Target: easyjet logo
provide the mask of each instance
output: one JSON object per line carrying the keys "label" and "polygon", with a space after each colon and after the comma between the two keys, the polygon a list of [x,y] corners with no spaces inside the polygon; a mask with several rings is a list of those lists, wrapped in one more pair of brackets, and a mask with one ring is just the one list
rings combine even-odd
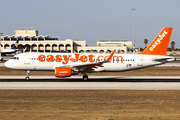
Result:
{"label": "easyjet logo", "polygon": [[153,49],[156,48],[157,45],[160,44],[161,44],[161,40],[165,37],[168,32],[167,33],[165,29],[163,32],[163,33],[158,36],[158,38],[149,49],[151,51],[155,50]]}
{"label": "easyjet logo", "polygon": [[59,71],[59,73],[68,73],[68,71]]}
{"label": "easyjet logo", "polygon": [[[40,55],[38,56],[38,60],[41,62],[60,62],[65,65],[69,63],[70,61],[74,63],[78,62],[79,61],[83,63],[88,62],[92,63],[101,62],[107,59],[109,56],[100,55],[96,58],[95,59],[95,55],[92,54],[88,55],[81,55],[77,53],[78,54],[68,55]],[[122,64],[123,62],[123,57],[121,56],[113,56],[109,62],[107,63],[110,63],[113,59],[113,64],[115,61],[116,60],[118,64],[120,60]]]}

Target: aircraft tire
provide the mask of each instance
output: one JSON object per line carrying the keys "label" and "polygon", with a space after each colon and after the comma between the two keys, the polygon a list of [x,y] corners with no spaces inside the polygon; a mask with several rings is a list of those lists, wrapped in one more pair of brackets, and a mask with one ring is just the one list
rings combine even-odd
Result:
{"label": "aircraft tire", "polygon": [[87,75],[83,75],[83,80],[86,81],[88,80],[88,76]]}
{"label": "aircraft tire", "polygon": [[27,77],[25,78],[27,82],[30,78],[28,77]]}

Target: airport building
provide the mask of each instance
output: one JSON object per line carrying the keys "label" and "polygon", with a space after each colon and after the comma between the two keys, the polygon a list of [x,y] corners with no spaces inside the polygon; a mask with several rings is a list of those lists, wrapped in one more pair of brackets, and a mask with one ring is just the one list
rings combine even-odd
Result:
{"label": "airport building", "polygon": [[91,52],[100,53],[104,53],[108,48],[108,52],[110,52],[114,50],[115,49],[116,49],[116,53],[124,53],[131,52],[132,50],[132,41],[128,41],[122,40],[124,41],[114,40],[100,40],[102,41],[97,41],[96,46],[79,46],[78,49],[79,52]]}
{"label": "airport building", "polygon": [[15,35],[11,36],[7,35],[1,37],[1,48],[4,49],[8,49],[12,47],[15,43],[15,41],[19,39],[19,47],[18,45],[19,50],[23,50],[23,49],[27,48],[27,53],[28,51],[35,52],[45,52],[58,51],[77,52],[87,52],[100,53],[105,52],[108,48],[110,53],[112,49],[113,50],[116,49],[116,52],[119,53],[124,53],[131,52],[132,48],[132,41],[113,41],[109,40],[105,41],[97,41],[97,46],[87,46],[85,40],[73,40],[69,39],[63,40],[58,40],[58,38],[56,37],[51,37],[47,35],[45,36],[42,35],[38,36],[38,31],[36,30],[15,30]]}

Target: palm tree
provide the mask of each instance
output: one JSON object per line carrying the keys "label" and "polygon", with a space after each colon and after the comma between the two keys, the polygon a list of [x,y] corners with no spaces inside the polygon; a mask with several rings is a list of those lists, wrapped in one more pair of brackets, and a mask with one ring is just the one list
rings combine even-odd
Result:
{"label": "palm tree", "polygon": [[175,43],[174,41],[171,41],[171,50],[174,51],[174,47]]}
{"label": "palm tree", "polygon": [[148,44],[148,40],[146,39],[144,39],[145,49],[146,47],[147,42]]}

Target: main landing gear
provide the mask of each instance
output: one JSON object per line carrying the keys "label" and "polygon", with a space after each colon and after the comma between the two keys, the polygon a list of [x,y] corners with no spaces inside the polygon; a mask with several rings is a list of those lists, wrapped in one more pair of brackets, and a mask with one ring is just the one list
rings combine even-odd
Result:
{"label": "main landing gear", "polygon": [[30,71],[28,69],[27,72],[27,77],[25,78],[27,82],[30,78],[29,77]]}
{"label": "main landing gear", "polygon": [[88,80],[88,77],[85,73],[83,76],[83,80],[86,80],[84,81]]}

